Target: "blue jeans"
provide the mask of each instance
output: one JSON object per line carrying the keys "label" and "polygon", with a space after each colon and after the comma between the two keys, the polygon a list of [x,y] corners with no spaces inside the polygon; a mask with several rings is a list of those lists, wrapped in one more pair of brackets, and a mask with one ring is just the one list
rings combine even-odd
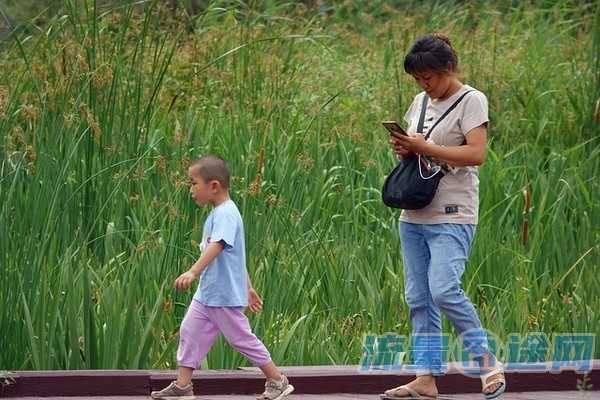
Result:
{"label": "blue jeans", "polygon": [[470,355],[481,364],[481,356],[487,353],[490,357],[490,363],[494,363],[495,359],[488,349],[487,337],[474,307],[461,288],[461,280],[475,232],[475,225],[463,224],[414,224],[400,221],[400,235],[403,255],[405,288],[405,299],[409,308],[412,328],[412,351],[417,375],[443,375],[442,354],[443,345],[442,338],[441,310],[453,325]]}

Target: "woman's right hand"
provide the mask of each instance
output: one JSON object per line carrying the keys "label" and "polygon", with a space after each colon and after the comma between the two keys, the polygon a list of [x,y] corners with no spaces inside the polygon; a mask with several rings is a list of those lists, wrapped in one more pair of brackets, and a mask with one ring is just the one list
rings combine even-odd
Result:
{"label": "woman's right hand", "polygon": [[403,159],[404,159],[410,156],[411,152],[402,146],[401,146],[399,141],[393,136],[390,136],[390,138],[389,142],[393,149],[396,154]]}

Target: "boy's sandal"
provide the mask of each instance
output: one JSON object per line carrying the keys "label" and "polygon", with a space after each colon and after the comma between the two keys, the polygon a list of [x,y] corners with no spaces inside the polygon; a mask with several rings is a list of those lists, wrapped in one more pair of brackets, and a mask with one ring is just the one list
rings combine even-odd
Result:
{"label": "boy's sandal", "polygon": [[[405,385],[391,389],[387,390],[384,394],[380,395],[381,400],[406,399],[416,399],[431,400],[438,399],[438,397],[433,397],[422,395],[417,392],[413,389]],[[403,395],[398,395],[398,391],[403,390],[408,392],[409,396]]]}
{"label": "boy's sandal", "polygon": [[[497,398],[505,392],[506,386],[506,381],[504,375],[504,371],[501,363],[497,362],[498,366],[491,371],[480,376],[482,383],[482,393],[486,400],[489,400]],[[491,386],[497,384],[501,384],[495,391],[488,393],[483,392]],[[486,381],[491,377],[500,374],[503,376],[497,377],[489,382]]]}

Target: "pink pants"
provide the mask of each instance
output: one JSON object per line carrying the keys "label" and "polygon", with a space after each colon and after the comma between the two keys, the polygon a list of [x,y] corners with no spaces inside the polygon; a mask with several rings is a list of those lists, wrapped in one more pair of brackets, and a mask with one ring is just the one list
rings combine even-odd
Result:
{"label": "pink pants", "polygon": [[180,337],[177,355],[178,366],[196,369],[202,359],[207,355],[219,333],[223,334],[228,342],[232,346],[249,360],[255,367],[261,367],[271,362],[270,354],[264,345],[252,332],[247,317],[243,314],[244,307],[212,307],[206,306],[196,301],[192,300],[180,328]]}

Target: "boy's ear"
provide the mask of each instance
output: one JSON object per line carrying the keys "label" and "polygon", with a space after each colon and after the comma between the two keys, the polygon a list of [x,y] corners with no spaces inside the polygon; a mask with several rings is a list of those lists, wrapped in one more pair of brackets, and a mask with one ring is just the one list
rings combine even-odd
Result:
{"label": "boy's ear", "polygon": [[220,186],[220,182],[217,180],[213,180],[210,182],[210,186],[211,190],[219,190],[221,185]]}

